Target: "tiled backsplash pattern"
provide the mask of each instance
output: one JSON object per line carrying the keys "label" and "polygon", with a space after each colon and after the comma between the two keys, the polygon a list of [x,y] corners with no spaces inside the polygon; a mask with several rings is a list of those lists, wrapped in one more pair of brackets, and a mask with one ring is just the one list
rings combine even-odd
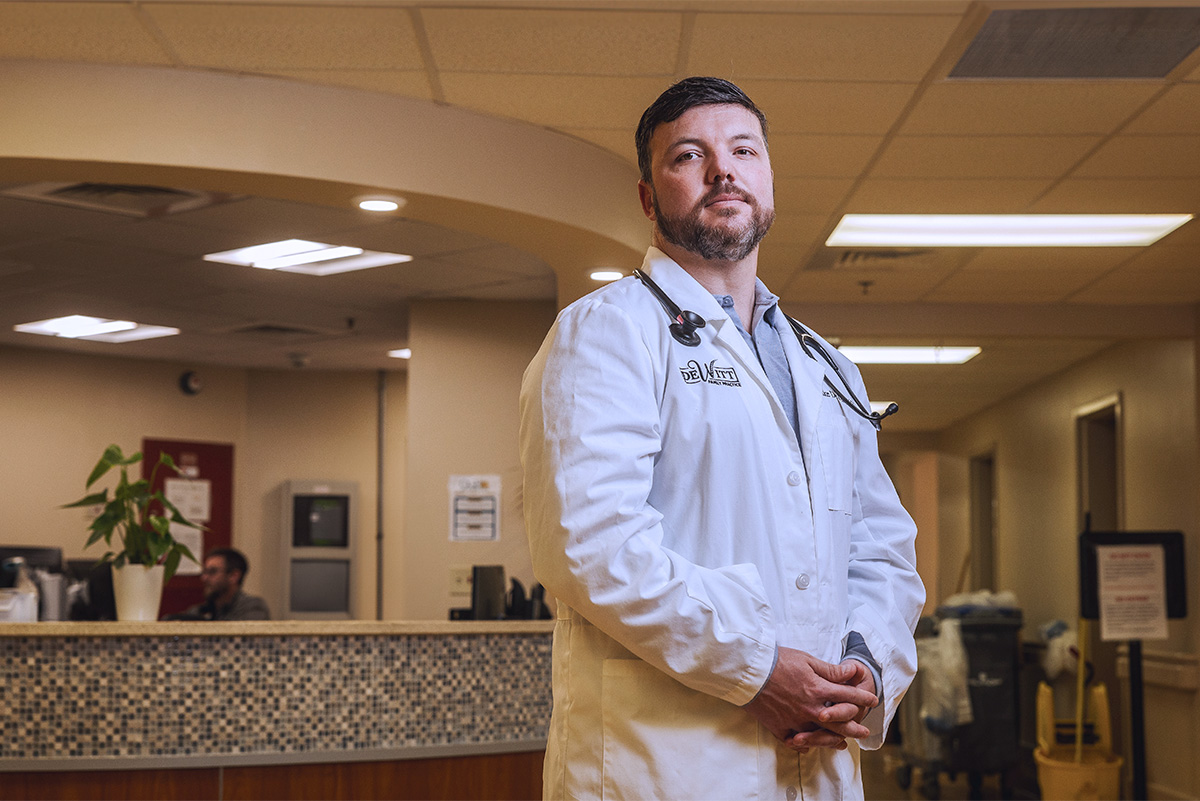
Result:
{"label": "tiled backsplash pattern", "polygon": [[85,637],[0,639],[0,759],[322,752],[537,740],[546,736],[550,713],[550,634],[502,634],[427,635],[91,638]]}

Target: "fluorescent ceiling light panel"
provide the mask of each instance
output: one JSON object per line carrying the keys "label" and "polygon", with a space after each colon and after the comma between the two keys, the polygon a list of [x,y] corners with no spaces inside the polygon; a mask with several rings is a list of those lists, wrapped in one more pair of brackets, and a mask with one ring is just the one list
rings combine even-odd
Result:
{"label": "fluorescent ceiling light panel", "polygon": [[623,273],[615,270],[595,270],[590,273],[590,278],[596,281],[603,282],[609,282],[617,280],[623,277]]}
{"label": "fluorescent ceiling light panel", "polygon": [[1191,214],[994,215],[845,214],[826,242],[826,246],[897,247],[1111,247],[1150,245],[1193,218]]}
{"label": "fluorescent ceiling light panel", "polygon": [[115,343],[119,343],[180,334],[180,329],[170,327],[145,325],[131,321],[115,320],[79,315],[69,316],[16,325],[14,330],[19,332],[58,337]]}
{"label": "fluorescent ceiling light panel", "polygon": [[856,364],[962,364],[982,352],[979,347],[925,347],[903,346],[842,346],[838,350]]}
{"label": "fluorescent ceiling light panel", "polygon": [[412,255],[372,251],[350,246],[340,246],[299,239],[291,239],[205,255],[203,260],[280,271],[322,276],[412,261]]}
{"label": "fluorescent ceiling light panel", "polygon": [[412,354],[411,348],[402,348],[389,351],[388,356],[393,358],[404,359],[410,359]]}

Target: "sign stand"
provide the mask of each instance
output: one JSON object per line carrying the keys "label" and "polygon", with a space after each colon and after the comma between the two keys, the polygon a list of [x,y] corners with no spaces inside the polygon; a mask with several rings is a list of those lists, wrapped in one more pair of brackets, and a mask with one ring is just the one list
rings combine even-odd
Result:
{"label": "sign stand", "polygon": [[1148,633],[1151,639],[1165,639],[1166,619],[1186,618],[1186,584],[1182,532],[1095,532],[1088,530],[1079,535],[1080,617],[1101,622],[1102,640],[1127,640],[1129,662],[1132,790],[1133,799],[1145,800],[1148,796],[1145,759],[1145,745],[1142,640]]}

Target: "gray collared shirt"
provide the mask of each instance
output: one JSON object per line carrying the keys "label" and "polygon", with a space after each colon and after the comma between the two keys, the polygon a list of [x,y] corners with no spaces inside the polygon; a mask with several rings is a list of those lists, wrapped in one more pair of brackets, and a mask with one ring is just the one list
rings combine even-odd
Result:
{"label": "gray collared shirt", "polygon": [[[791,370],[778,332],[774,326],[774,315],[783,313],[778,309],[778,297],[769,291],[760,279],[756,279],[752,332],[747,331],[735,309],[733,297],[729,295],[713,295],[726,312],[760,362],[786,414],[794,434],[799,442],[798,410]],[[854,630],[848,634],[844,647],[843,659],[852,658],[865,664],[873,675],[877,695],[882,702],[883,694],[881,670],[861,635]]]}
{"label": "gray collared shirt", "polygon": [[732,295],[714,295],[715,299],[725,310],[750,348],[756,355],[768,378],[798,440],[799,432],[798,412],[791,372],[778,331],[774,327],[775,315],[781,313],[778,309],[778,297],[769,291],[760,279],[756,279],[752,334],[747,329],[737,314]]}

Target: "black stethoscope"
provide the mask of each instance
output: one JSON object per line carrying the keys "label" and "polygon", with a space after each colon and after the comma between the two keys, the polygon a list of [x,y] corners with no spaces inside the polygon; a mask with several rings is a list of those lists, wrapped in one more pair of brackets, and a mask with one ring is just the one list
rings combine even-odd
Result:
{"label": "black stethoscope", "polygon": [[[883,419],[897,412],[899,408],[896,403],[891,403],[881,412],[874,412],[856,396],[839,366],[812,333],[796,320],[784,314],[797,336],[806,355],[815,360],[814,349],[833,370],[845,389],[844,393],[836,387],[827,374],[824,374],[824,382],[842,403],[879,430]],[[697,347],[701,338],[695,331],[706,326],[704,318],[692,311],[680,309],[660,287],[642,270],[636,268],[633,273],[649,290],[661,304],[671,320],[669,331],[676,340],[687,347]]]}

